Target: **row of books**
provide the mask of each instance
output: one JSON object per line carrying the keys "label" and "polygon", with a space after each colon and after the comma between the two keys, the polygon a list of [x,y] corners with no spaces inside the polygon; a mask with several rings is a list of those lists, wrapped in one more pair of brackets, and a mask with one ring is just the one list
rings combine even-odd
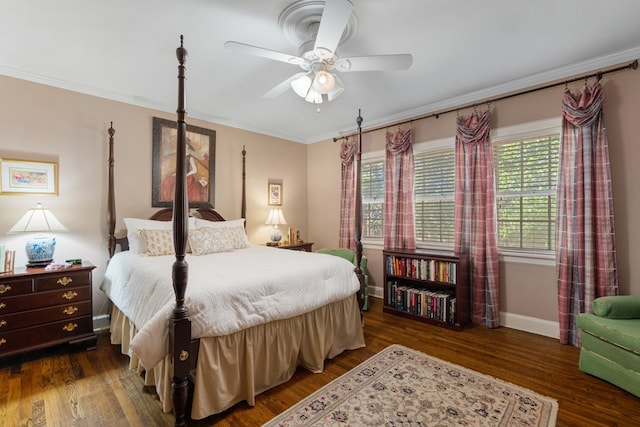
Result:
{"label": "row of books", "polygon": [[290,227],[288,230],[288,236],[287,240],[291,246],[298,243],[301,242],[300,231],[294,227]]}
{"label": "row of books", "polygon": [[5,272],[11,272],[14,270],[15,258],[15,250],[7,250],[4,245],[0,245],[0,273]]}
{"label": "row of books", "polygon": [[399,310],[416,315],[422,316],[444,322],[455,324],[456,307],[456,299],[454,291],[435,291],[407,286],[400,285],[395,281],[389,281],[387,284],[387,299],[386,304]]}
{"label": "row of books", "polygon": [[387,256],[386,261],[386,268],[387,274],[421,280],[425,280],[456,284],[457,276],[457,262],[452,262],[439,260],[429,259],[409,258],[393,256]]}

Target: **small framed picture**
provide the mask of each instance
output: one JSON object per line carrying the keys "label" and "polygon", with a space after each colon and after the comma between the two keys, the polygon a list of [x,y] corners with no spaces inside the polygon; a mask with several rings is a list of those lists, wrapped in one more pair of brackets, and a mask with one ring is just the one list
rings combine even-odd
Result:
{"label": "small framed picture", "polygon": [[268,185],[268,206],[282,206],[282,183],[276,183],[270,182]]}
{"label": "small framed picture", "polygon": [[0,163],[0,194],[43,194],[58,195],[58,163],[28,161],[4,159]]}

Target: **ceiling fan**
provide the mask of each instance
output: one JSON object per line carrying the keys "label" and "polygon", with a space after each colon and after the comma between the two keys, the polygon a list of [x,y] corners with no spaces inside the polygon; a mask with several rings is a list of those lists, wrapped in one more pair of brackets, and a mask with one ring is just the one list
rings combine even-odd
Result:
{"label": "ceiling fan", "polygon": [[286,7],[279,17],[279,26],[293,43],[299,43],[298,56],[234,41],[225,41],[225,47],[230,50],[266,58],[299,66],[302,71],[293,75],[264,94],[263,97],[270,98],[278,96],[290,88],[298,95],[310,103],[319,104],[324,100],[331,101],[340,95],[344,90],[344,85],[335,72],[402,70],[409,68],[412,63],[412,54],[373,55],[341,58],[336,53],[337,46],[352,35],[355,27],[355,17],[352,12],[354,7],[349,0],[299,0]]}

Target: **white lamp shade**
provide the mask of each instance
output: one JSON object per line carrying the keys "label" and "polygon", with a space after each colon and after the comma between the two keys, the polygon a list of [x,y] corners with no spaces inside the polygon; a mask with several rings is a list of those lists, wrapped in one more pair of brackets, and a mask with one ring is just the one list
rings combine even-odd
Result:
{"label": "white lamp shade", "polygon": [[24,232],[62,231],[68,231],[68,229],[54,216],[52,212],[47,209],[42,208],[42,204],[38,204],[36,208],[30,209],[20,219],[8,232],[8,234],[12,234]]}
{"label": "white lamp shade", "polygon": [[282,210],[278,208],[275,208],[270,210],[268,217],[265,223],[265,224],[272,225],[286,224],[286,221],[283,215]]}
{"label": "white lamp shade", "polygon": [[338,96],[344,92],[344,85],[337,75],[336,77],[335,75],[335,82],[334,86],[327,94],[328,101],[331,101],[338,97]]}
{"label": "white lamp shade", "polygon": [[320,104],[323,102],[322,95],[314,90],[312,87],[305,98],[305,101],[316,104]]}
{"label": "white lamp shade", "polygon": [[306,74],[292,81],[291,85],[296,94],[301,97],[306,97],[312,84],[312,80],[308,74]]}
{"label": "white lamp shade", "polygon": [[334,88],[336,80],[334,74],[321,70],[316,73],[312,86],[314,90],[320,94],[326,94],[330,92]]}

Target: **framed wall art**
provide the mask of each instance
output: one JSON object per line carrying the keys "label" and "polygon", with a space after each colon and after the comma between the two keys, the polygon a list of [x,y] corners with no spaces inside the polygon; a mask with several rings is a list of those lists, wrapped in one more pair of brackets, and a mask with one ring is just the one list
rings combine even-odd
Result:
{"label": "framed wall art", "polygon": [[[215,175],[215,141],[216,131],[187,124],[186,138],[187,172],[187,191],[190,208],[214,207]],[[175,187],[177,127],[176,122],[154,117],[153,122],[153,156],[152,179],[152,207],[171,207],[173,204]]]}
{"label": "framed wall art", "polygon": [[0,162],[0,194],[6,195],[11,194],[43,194],[58,195],[58,163],[3,159]]}
{"label": "framed wall art", "polygon": [[268,206],[282,206],[282,192],[283,190],[281,182],[268,182]]}

